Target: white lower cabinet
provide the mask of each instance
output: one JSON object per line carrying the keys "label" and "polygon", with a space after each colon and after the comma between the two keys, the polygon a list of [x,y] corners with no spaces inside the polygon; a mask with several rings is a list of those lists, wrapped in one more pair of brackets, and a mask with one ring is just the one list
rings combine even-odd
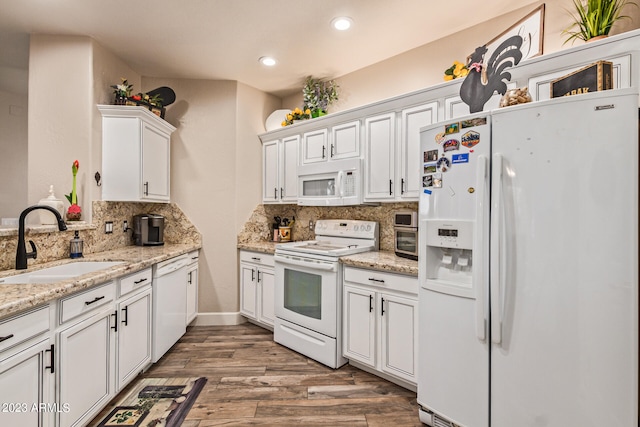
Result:
{"label": "white lower cabinet", "polygon": [[274,304],[274,264],[273,255],[248,251],[240,251],[240,311],[242,315],[255,322],[261,325],[272,329],[275,321]]}
{"label": "white lower cabinet", "polygon": [[416,277],[349,267],[344,267],[343,305],[343,356],[350,360],[371,368],[376,371],[415,386],[417,379],[418,282]]}
{"label": "white lower cabinet", "polygon": [[188,254],[189,259],[189,263],[187,267],[187,299],[186,322],[187,325],[197,318],[198,310],[198,269],[199,251],[194,251]]}
{"label": "white lower cabinet", "polygon": [[118,303],[119,322],[118,326],[117,359],[117,391],[121,390],[125,385],[138,375],[145,366],[151,362],[151,341],[152,291],[150,285],[145,290],[123,300]]}
{"label": "white lower cabinet", "polygon": [[49,307],[48,305],[0,322],[0,426],[30,426],[45,427],[53,425],[53,415],[56,410],[53,400],[54,370],[52,366],[53,358],[52,351],[53,347],[49,332]]}
{"label": "white lower cabinet", "polygon": [[113,375],[115,368],[117,313],[114,306],[115,294],[115,281],[61,300],[60,309],[60,318],[65,320],[68,316],[72,319],[62,323],[57,336],[58,347],[57,352],[57,402],[68,405],[68,411],[59,411],[58,426],[63,427],[83,425],[90,421],[115,394],[115,381]]}

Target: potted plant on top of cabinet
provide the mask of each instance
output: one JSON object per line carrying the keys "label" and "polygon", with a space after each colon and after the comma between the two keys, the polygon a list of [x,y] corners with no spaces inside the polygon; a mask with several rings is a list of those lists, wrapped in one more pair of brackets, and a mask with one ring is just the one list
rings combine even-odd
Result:
{"label": "potted plant on top of cabinet", "polygon": [[[574,22],[569,28],[563,30],[563,34],[569,35],[565,43],[578,39],[586,41],[607,37],[614,23],[621,19],[630,17],[625,15],[621,15],[621,11],[626,5],[631,4],[637,7],[636,3],[629,0],[573,0],[575,8],[576,15],[572,15]],[[573,30],[576,26],[578,28]]]}
{"label": "potted plant on top of cabinet", "polygon": [[309,76],[305,79],[305,85],[303,89],[303,96],[304,110],[310,109],[312,118],[326,115],[329,105],[338,100],[338,91],[339,87],[334,80],[325,81]]}

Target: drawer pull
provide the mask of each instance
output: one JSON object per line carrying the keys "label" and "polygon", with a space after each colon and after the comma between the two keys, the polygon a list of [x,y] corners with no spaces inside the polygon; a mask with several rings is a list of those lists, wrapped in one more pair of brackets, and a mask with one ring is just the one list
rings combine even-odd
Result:
{"label": "drawer pull", "polygon": [[143,278],[137,281],[134,281],[134,284],[139,284],[148,280],[148,278]]}
{"label": "drawer pull", "polygon": [[85,305],[88,305],[87,306],[92,304],[96,302],[105,298],[105,296],[102,296],[94,298],[95,299],[91,301],[87,301],[86,300]]}
{"label": "drawer pull", "polygon": [[11,338],[14,337],[14,334],[10,334],[10,335],[2,337],[0,337],[0,342],[2,342]]}
{"label": "drawer pull", "polygon": [[261,258],[257,257],[251,257],[252,260],[260,262],[258,261],[261,261]]}
{"label": "drawer pull", "polygon": [[384,283],[385,281],[381,279],[371,278],[370,278],[367,280],[372,281],[380,283]]}

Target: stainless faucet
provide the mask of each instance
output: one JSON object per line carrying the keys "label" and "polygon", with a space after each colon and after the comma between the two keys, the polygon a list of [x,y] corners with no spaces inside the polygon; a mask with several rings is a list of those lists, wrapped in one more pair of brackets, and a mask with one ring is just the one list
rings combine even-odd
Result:
{"label": "stainless faucet", "polygon": [[58,211],[51,207],[44,205],[35,205],[27,208],[21,213],[19,219],[18,242],[16,254],[16,270],[27,269],[27,259],[30,258],[36,259],[37,255],[37,250],[33,240],[28,240],[32,249],[32,252],[27,252],[25,242],[25,220],[27,215],[32,211],[38,209],[43,209],[51,212],[56,216],[59,231],[63,231],[67,230],[66,225]]}

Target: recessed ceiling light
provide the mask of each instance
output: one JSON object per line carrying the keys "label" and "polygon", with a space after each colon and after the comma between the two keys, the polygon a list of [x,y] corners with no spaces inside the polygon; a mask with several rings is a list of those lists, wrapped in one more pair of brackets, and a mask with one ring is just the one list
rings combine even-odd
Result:
{"label": "recessed ceiling light", "polygon": [[336,29],[340,31],[342,31],[346,30],[350,28],[353,22],[352,18],[346,17],[337,17],[332,20],[332,26]]}
{"label": "recessed ceiling light", "polygon": [[264,56],[259,58],[259,62],[264,65],[267,66],[272,66],[276,65],[276,61],[274,58],[266,56]]}

